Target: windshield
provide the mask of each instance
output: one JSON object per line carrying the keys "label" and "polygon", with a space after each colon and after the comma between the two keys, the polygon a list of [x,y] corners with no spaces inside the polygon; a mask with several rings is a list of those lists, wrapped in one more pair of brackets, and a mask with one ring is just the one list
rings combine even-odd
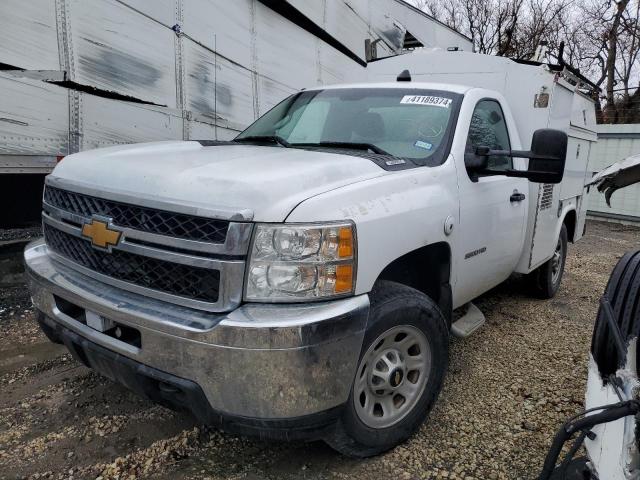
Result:
{"label": "windshield", "polygon": [[346,88],[301,92],[285,100],[263,116],[237,137],[234,141],[267,141],[289,147],[351,148],[413,160],[420,164],[441,164],[451,136],[453,120],[461,99],[461,95],[445,91],[390,88]]}

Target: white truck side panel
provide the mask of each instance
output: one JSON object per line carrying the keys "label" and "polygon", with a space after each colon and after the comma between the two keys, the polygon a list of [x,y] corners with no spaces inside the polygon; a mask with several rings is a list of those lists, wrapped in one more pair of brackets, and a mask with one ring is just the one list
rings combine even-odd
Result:
{"label": "white truck side panel", "polygon": [[310,2],[306,0],[289,0],[288,3],[289,3],[317,25],[321,26],[325,26],[325,11],[327,2],[331,3],[335,0],[317,0]]}
{"label": "white truck side panel", "polygon": [[184,120],[187,124],[187,130],[188,134],[186,140],[193,140],[214,139],[217,137],[216,130],[222,130],[222,127],[218,127],[210,123],[203,122],[194,120]]}
{"label": "white truck side panel", "polygon": [[325,21],[325,30],[334,37],[336,38],[352,52],[356,54],[362,61],[366,60],[365,51],[365,39],[369,38],[369,27],[366,21],[362,18],[349,6],[342,0],[326,0]]}
{"label": "white truck side panel", "polygon": [[58,40],[56,26],[56,15],[55,2],[51,0],[2,0],[0,7],[0,62],[18,68],[34,70],[60,70],[58,51]]}
{"label": "white truck side panel", "polygon": [[388,33],[398,34],[398,29],[392,26],[398,22],[427,47],[440,47],[446,49],[450,47],[457,47],[462,50],[470,52],[474,49],[468,38],[435,21],[426,28],[425,16],[420,15],[419,10],[400,0],[371,0],[370,4],[372,25],[376,31],[379,25],[386,24]]}
{"label": "white truck side panel", "polygon": [[173,111],[163,108],[126,102],[121,102],[88,94],[81,93],[78,104],[82,120],[79,133],[80,142],[80,151],[122,144],[171,139],[179,140],[183,138],[183,119],[178,111]]}
{"label": "white truck side panel", "polygon": [[258,82],[257,88],[259,93],[258,97],[259,97],[257,117],[265,113],[278,103],[288,96],[294,93],[296,89],[280,83],[262,75],[258,75],[257,83]]}
{"label": "white truck side panel", "polygon": [[249,69],[253,65],[252,51],[253,0],[191,0],[183,2],[183,30],[190,38],[211,50],[215,50],[221,55]]}
{"label": "white truck side panel", "polygon": [[251,71],[226,59],[186,38],[183,38],[183,49],[185,69],[185,109],[208,117],[212,123],[217,119],[220,126],[240,130],[253,121],[255,116],[254,105],[253,75]]}
{"label": "white truck side panel", "polygon": [[320,65],[319,70],[319,83],[325,85],[329,84],[344,83],[363,76],[361,67],[338,51],[330,47],[320,45],[319,61]]}
{"label": "white truck side panel", "polygon": [[[219,140],[227,141],[231,140],[237,136],[239,132],[232,130],[220,127],[216,127],[216,138]],[[202,139],[202,137],[199,138]]]}
{"label": "white truck side panel", "polygon": [[[230,138],[288,95],[303,87],[362,79],[364,69],[360,64],[257,0],[137,0],[5,0],[0,3],[0,62],[27,69],[57,72],[45,80],[67,78],[71,83],[69,98],[82,98],[73,85],[98,89],[103,96],[123,97],[168,108],[152,111],[173,119],[171,128],[152,120],[148,128],[160,128],[143,138],[136,131],[123,133],[122,139],[114,137],[119,127],[110,123],[115,110],[122,107],[121,118],[139,107],[124,101],[111,100],[102,133],[99,115],[82,119],[85,110],[68,101],[63,118],[43,104],[39,115],[49,131],[67,132],[54,141],[47,135],[33,135],[34,121],[27,126],[15,123],[3,129],[11,132],[2,148],[15,154],[32,155],[34,151],[51,156],[73,152],[86,146],[158,139],[192,138],[193,130],[215,132],[222,138]],[[446,28],[407,4],[393,0],[331,0],[311,1],[291,0],[292,4],[363,59],[365,39],[386,35],[385,42],[378,42],[378,55],[396,54],[404,39],[403,21],[413,22],[412,33],[423,38],[436,29],[435,39]],[[0,101],[7,119],[23,115],[21,108],[10,96],[32,97],[32,83],[22,94],[0,89]],[[184,118],[182,138],[174,128],[176,114]],[[95,132],[93,137],[82,141],[80,133],[90,125]],[[471,49],[471,41],[450,31],[465,49]],[[387,38],[395,34],[399,43],[395,46]],[[217,124],[213,129],[192,123]]]}
{"label": "white truck side panel", "polygon": [[3,100],[0,104],[0,155],[66,155],[69,151],[69,94],[67,89],[39,81],[17,78],[0,73],[0,90]]}
{"label": "white truck side panel", "polygon": [[321,41],[295,24],[285,19],[271,9],[260,3],[255,3],[255,10],[256,50],[257,71],[264,76],[296,89],[317,84],[318,72],[318,43]]}
{"label": "white truck side panel", "polygon": [[176,67],[174,51],[175,32],[142,15],[134,15],[128,7],[115,0],[97,0],[89,2],[82,0],[68,0],[67,19],[67,29],[70,35],[69,54],[70,58],[69,77],[71,81],[128,96],[158,105],[176,108]]}
{"label": "white truck side panel", "polygon": [[[179,19],[176,14],[177,12],[177,5],[176,0],[116,0],[121,3],[125,4],[147,16],[169,27],[170,27],[177,23]],[[184,3],[183,8],[197,0],[189,0]],[[232,1],[228,3],[236,3],[237,0]]]}

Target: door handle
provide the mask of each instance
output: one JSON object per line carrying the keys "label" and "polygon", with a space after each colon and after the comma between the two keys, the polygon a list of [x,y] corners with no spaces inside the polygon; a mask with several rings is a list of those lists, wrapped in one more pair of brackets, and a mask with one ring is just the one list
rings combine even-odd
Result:
{"label": "door handle", "polygon": [[514,192],[510,197],[510,202],[520,202],[524,200],[525,200],[526,197],[525,194],[517,192]]}

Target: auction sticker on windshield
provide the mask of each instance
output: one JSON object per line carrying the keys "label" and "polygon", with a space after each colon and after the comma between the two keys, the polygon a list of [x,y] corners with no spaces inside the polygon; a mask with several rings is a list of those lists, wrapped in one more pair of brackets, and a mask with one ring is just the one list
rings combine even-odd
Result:
{"label": "auction sticker on windshield", "polygon": [[419,105],[434,106],[446,108],[449,108],[452,102],[452,99],[443,97],[433,96],[407,95],[405,95],[402,99],[400,103],[403,104],[410,104]]}

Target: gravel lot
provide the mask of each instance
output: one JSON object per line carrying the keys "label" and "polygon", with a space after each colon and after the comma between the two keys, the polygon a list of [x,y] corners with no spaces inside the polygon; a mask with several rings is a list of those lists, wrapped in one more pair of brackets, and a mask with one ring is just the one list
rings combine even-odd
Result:
{"label": "gravel lot", "polygon": [[563,287],[553,301],[532,300],[523,293],[522,281],[512,280],[484,296],[477,304],[487,315],[487,324],[469,339],[452,341],[450,372],[438,404],[416,437],[381,457],[359,461],[343,458],[321,443],[269,443],[241,438],[202,428],[186,415],[174,413],[140,398],[74,362],[63,348],[49,343],[35,326],[34,315],[23,288],[18,285],[0,287],[0,478],[135,478],[286,479],[290,478],[321,479],[443,478],[456,479],[531,479],[536,477],[553,434],[562,421],[582,408],[591,330],[600,294],[617,259],[626,251],[639,246],[640,229],[611,224],[590,222],[586,239],[571,247]]}

